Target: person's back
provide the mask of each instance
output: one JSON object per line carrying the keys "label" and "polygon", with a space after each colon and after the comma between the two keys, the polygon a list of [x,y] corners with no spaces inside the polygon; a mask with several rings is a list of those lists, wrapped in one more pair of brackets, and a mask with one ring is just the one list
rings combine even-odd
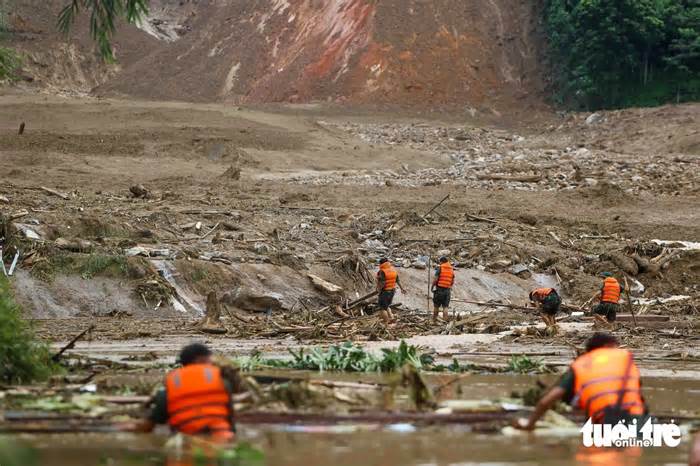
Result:
{"label": "person's back", "polygon": [[602,347],[593,350],[577,358],[571,366],[574,376],[575,383],[574,387],[576,403],[595,423],[616,423],[620,420],[632,416],[641,416],[645,414],[646,410],[641,394],[640,373],[630,352],[620,348]]}
{"label": "person's back", "polygon": [[194,435],[198,434],[227,435],[232,432],[230,396],[222,378],[220,368],[211,364],[190,364],[170,372],[166,378],[166,391],[168,423],[173,431]]}

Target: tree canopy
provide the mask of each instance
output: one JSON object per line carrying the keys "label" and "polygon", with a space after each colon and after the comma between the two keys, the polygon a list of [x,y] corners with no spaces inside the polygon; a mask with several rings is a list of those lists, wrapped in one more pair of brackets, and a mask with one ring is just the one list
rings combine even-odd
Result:
{"label": "tree canopy", "polygon": [[590,109],[636,105],[655,105],[670,101],[697,100],[700,96],[700,0],[546,0],[545,19],[559,95],[562,102]]}
{"label": "tree canopy", "polygon": [[60,30],[67,33],[71,28],[77,16],[83,9],[88,11],[90,15],[90,35],[97,42],[98,50],[105,61],[114,62],[114,55],[112,45],[112,39],[116,29],[116,20],[123,19],[130,23],[136,23],[148,14],[148,6],[149,0],[73,0],[60,11],[58,26]]}

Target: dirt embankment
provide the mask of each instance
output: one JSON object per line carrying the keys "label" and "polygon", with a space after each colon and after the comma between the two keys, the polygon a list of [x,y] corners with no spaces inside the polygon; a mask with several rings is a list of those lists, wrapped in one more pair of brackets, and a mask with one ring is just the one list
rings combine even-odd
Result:
{"label": "dirt embankment", "polygon": [[512,2],[508,0],[448,1],[443,2],[343,0],[316,2],[305,0],[277,0],[232,2],[153,0],[149,19],[140,28],[122,27],[115,42],[119,65],[103,66],[95,57],[87,35],[85,17],[80,20],[75,33],[67,38],[55,33],[55,18],[62,2],[22,0],[12,15],[12,43],[28,55],[24,74],[41,87],[87,91],[96,87],[99,94],[117,94],[169,100],[245,102],[304,102],[322,100],[368,104],[384,103],[424,107],[451,105],[482,113],[524,111],[540,106],[543,83],[540,67],[541,41],[538,32],[538,2]]}

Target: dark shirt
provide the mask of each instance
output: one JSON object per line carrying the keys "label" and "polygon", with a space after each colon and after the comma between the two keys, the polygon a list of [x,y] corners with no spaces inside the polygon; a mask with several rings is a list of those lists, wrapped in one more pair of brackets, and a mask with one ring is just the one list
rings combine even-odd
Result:
{"label": "dark shirt", "polygon": [[558,386],[565,390],[564,396],[562,397],[562,401],[568,404],[571,403],[575,395],[575,375],[573,370],[569,369],[561,378]]}
{"label": "dark shirt", "polygon": [[[149,414],[148,419],[155,424],[167,424],[168,422],[167,394],[165,387],[156,393],[153,400],[153,408]],[[226,390],[230,397],[233,391],[231,385],[231,384],[227,379],[223,381]],[[231,406],[231,414],[233,410]],[[231,425],[233,425],[232,421]]]}

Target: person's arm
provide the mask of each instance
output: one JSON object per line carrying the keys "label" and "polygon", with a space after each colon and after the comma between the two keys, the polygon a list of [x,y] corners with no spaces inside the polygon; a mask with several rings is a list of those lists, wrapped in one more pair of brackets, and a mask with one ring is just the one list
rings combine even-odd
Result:
{"label": "person's arm", "polygon": [[147,433],[152,432],[157,424],[166,424],[168,420],[167,407],[167,396],[164,389],[157,392],[152,401],[153,407],[147,417],[138,421],[122,423],[116,427],[122,431],[142,433]]}
{"label": "person's arm", "polygon": [[379,271],[378,275],[377,276],[377,291],[381,292],[384,288],[386,279],[385,280],[385,275],[383,271]]}
{"label": "person's arm", "polygon": [[575,376],[573,371],[569,369],[561,378],[558,385],[552,389],[540,399],[536,406],[534,411],[529,419],[518,419],[514,425],[515,427],[526,430],[531,430],[535,428],[536,424],[543,415],[559,400],[569,403],[573,400],[575,393]]}
{"label": "person's arm", "polygon": [[524,430],[533,430],[539,420],[553,405],[564,397],[566,391],[562,387],[558,386],[552,389],[540,399],[528,420],[520,420],[516,426],[517,427]]}
{"label": "person's arm", "polygon": [[434,278],[432,284],[433,292],[437,285],[439,280],[440,270],[441,269],[437,268],[435,269]]}
{"label": "person's arm", "polygon": [[398,276],[397,274],[396,281],[396,282],[402,293],[403,294],[407,294],[401,283],[399,274]]}

